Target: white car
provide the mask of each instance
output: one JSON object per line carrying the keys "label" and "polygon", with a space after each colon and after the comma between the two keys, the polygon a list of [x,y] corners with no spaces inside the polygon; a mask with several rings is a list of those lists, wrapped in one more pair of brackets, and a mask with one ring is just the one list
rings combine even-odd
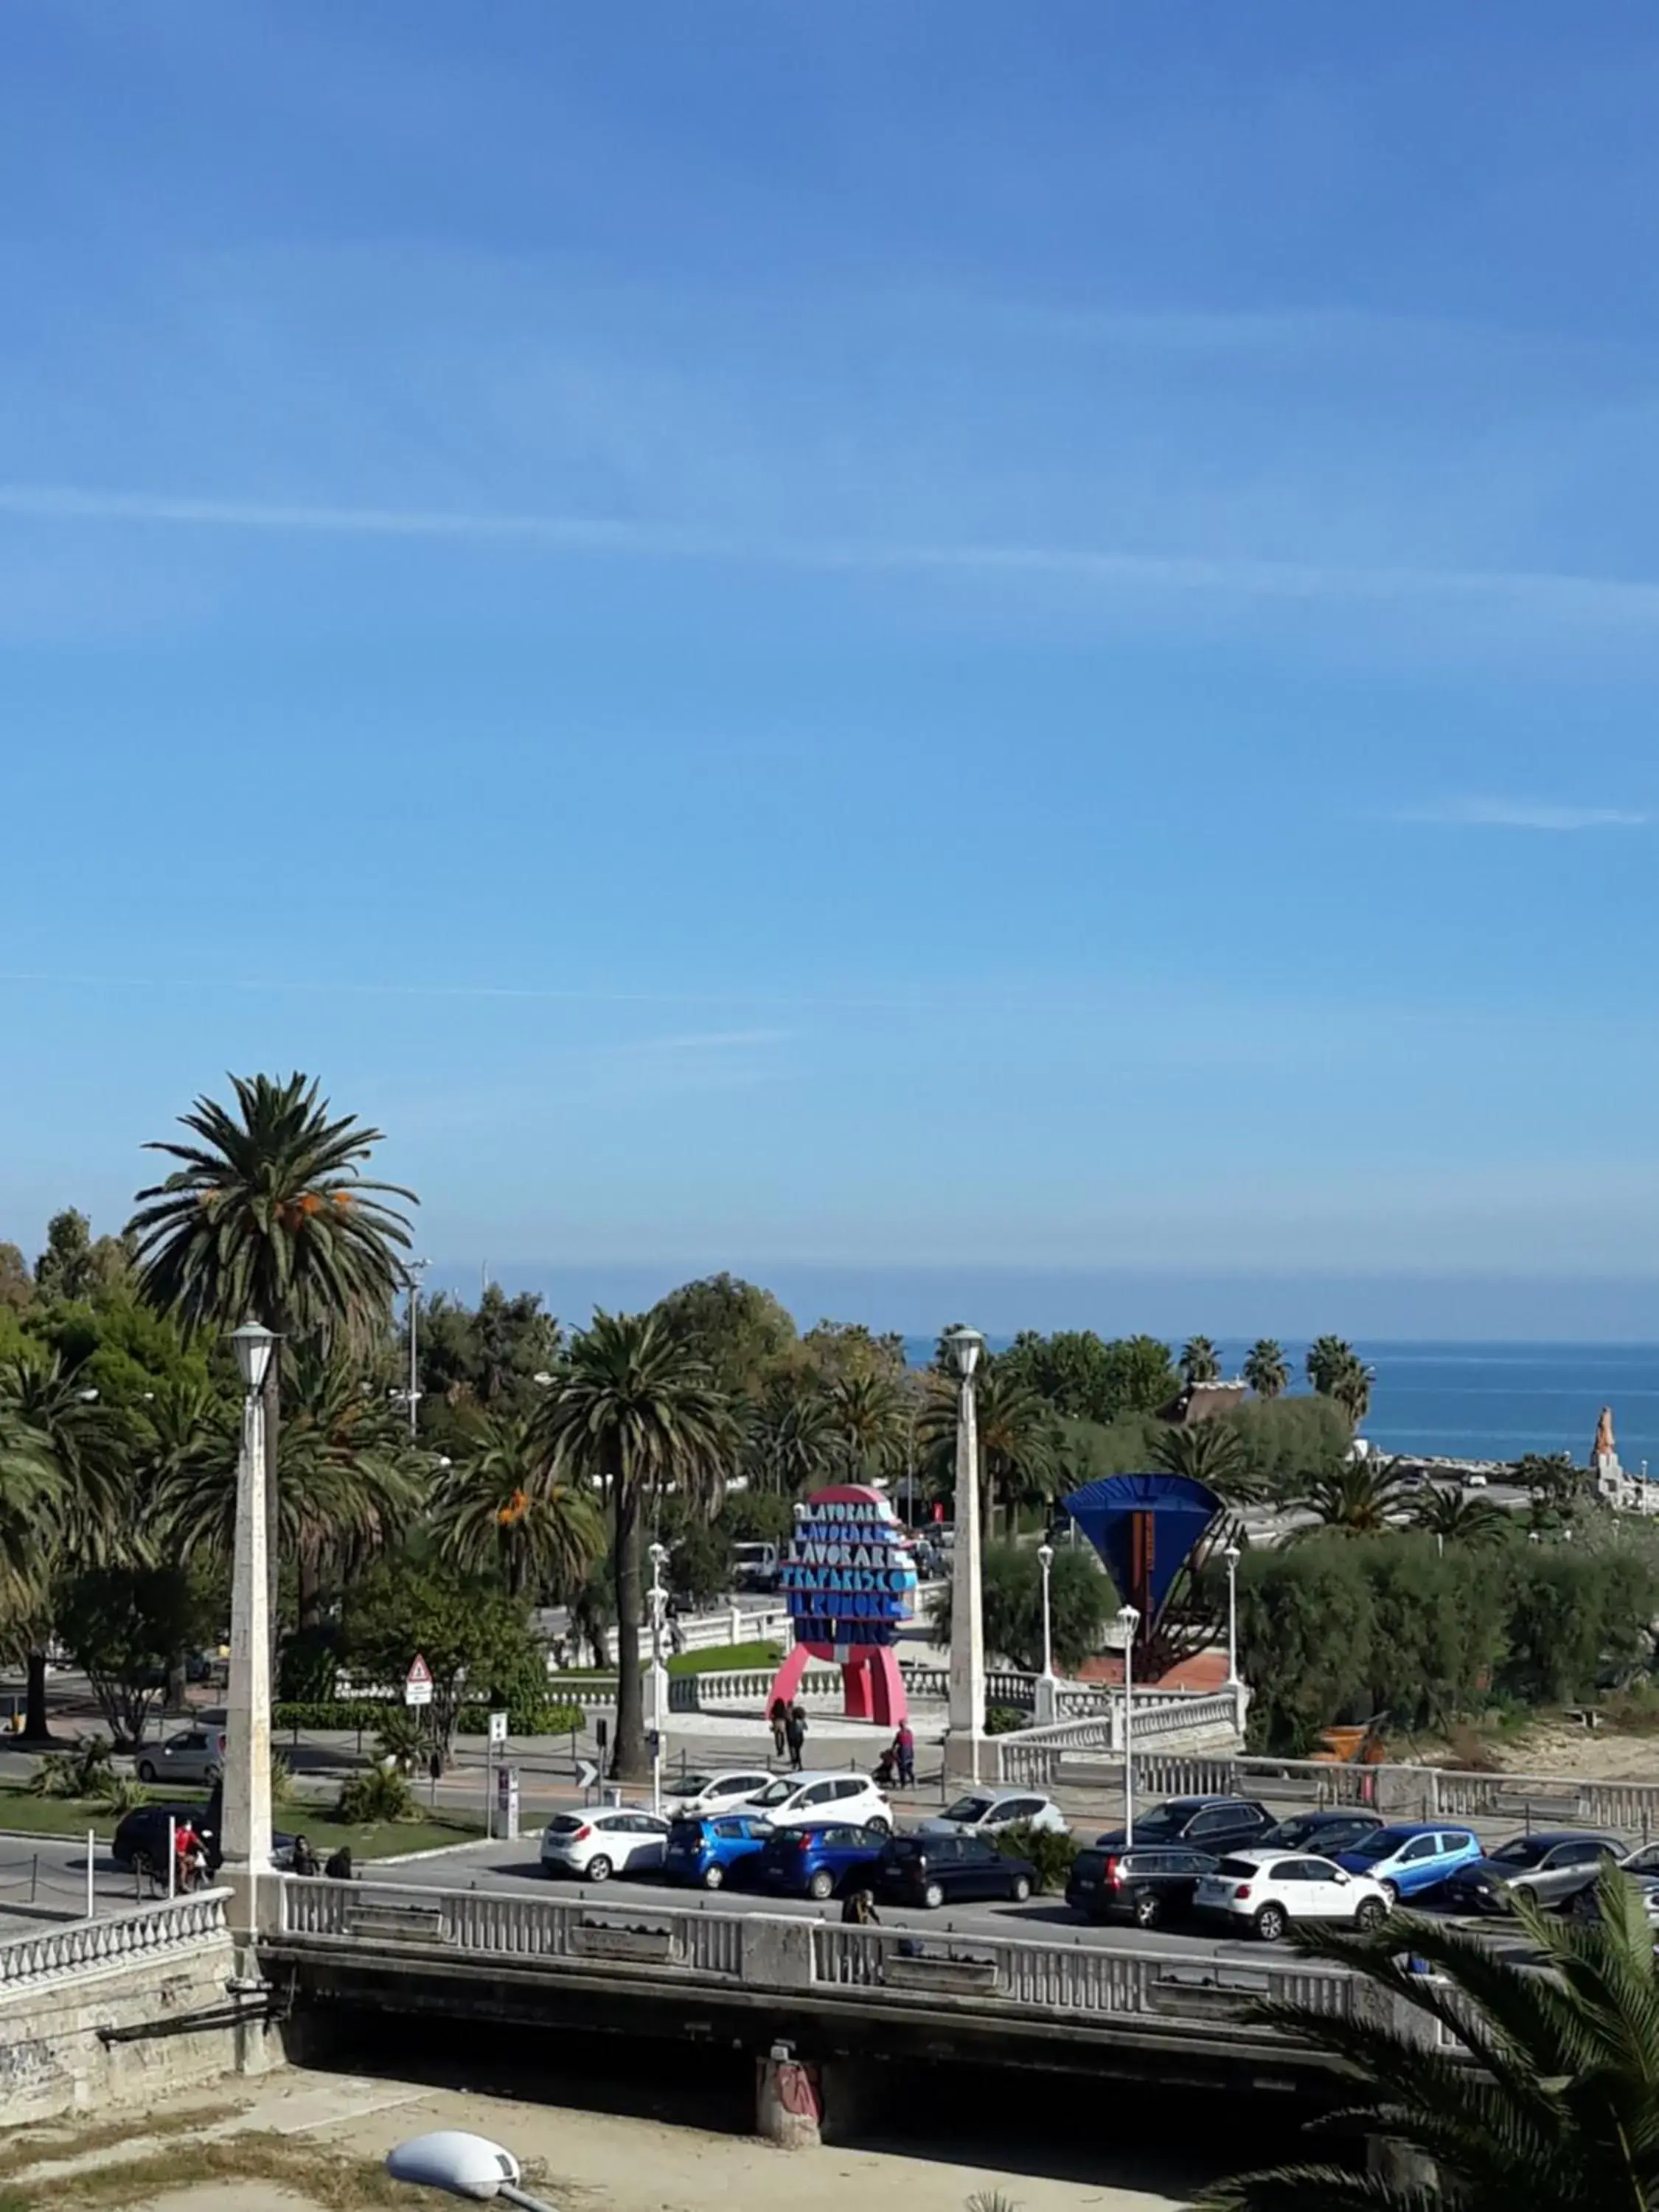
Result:
{"label": "white car", "polygon": [[1060,1834],[1067,1833],[1067,1825],[1059,1808],[1048,1797],[1030,1792],[981,1791],[968,1794],[951,1803],[942,1814],[919,1822],[920,1832],[935,1834],[962,1834],[993,1836],[1017,1823],[1029,1823],[1033,1828]]}
{"label": "white car", "polygon": [[688,1817],[705,1817],[729,1812],[746,1803],[770,1785],[774,1778],[768,1768],[757,1768],[686,1774],[665,1794],[665,1812]]}
{"label": "white car", "polygon": [[1230,1854],[1196,1882],[1193,1901],[1197,1913],[1224,1919],[1266,1941],[1278,1941],[1295,1921],[1335,1923],[1369,1931],[1381,1926],[1390,1911],[1390,1898],[1382,1883],[1364,1875],[1349,1873],[1327,1858],[1284,1850],[1249,1850]]}
{"label": "white car", "polygon": [[894,1830],[894,1819],[888,1803],[867,1777],[854,1773],[803,1772],[776,1778],[745,1802],[775,1828],[832,1820],[890,1835]]}
{"label": "white car", "polygon": [[555,1815],[544,1831],[540,1856],[545,1875],[574,1875],[592,1881],[602,1881],[618,1872],[636,1873],[663,1866],[671,1824],[667,1819],[646,1811],[619,1808]]}

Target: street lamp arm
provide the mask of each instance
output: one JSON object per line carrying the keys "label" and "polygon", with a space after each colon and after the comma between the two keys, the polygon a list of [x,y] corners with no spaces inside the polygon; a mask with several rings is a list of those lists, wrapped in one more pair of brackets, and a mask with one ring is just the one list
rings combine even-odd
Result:
{"label": "street lamp arm", "polygon": [[496,2193],[501,2200],[520,2209],[520,2212],[556,2212],[556,2209],[539,2198],[513,2185],[503,2183]]}

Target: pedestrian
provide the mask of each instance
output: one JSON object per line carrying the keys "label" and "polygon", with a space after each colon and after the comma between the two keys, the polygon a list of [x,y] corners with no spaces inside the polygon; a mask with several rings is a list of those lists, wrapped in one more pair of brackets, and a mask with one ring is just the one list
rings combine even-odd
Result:
{"label": "pedestrian", "polygon": [[861,1925],[878,1925],[879,1922],[872,1892],[866,1887],[860,1887],[850,1893],[844,1900],[840,1918],[843,1924]]}
{"label": "pedestrian", "polygon": [[319,1870],[315,1853],[305,1833],[299,1833],[295,1838],[291,1858],[292,1871],[297,1875],[309,1877],[317,1875]]}
{"label": "pedestrian", "polygon": [[786,1748],[788,1708],[781,1697],[775,1699],[769,1710],[769,1717],[775,1748],[775,1754],[781,1759]]}
{"label": "pedestrian", "polygon": [[354,1878],[352,1855],[349,1845],[343,1844],[331,1855],[325,1864],[325,1874],[329,1880],[349,1881]]}
{"label": "pedestrian", "polygon": [[915,1787],[915,1738],[907,1717],[901,1722],[895,1741],[899,1786],[908,1790]]}
{"label": "pedestrian", "polygon": [[802,1768],[804,1747],[806,1731],[806,1719],[800,1705],[797,1703],[789,1708],[785,1726],[785,1734],[792,1771],[799,1772]]}

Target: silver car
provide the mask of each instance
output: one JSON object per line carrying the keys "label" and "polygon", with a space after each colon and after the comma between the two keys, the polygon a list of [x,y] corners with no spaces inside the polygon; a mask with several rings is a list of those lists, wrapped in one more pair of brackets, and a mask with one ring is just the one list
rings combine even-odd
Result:
{"label": "silver car", "polygon": [[1035,1829],[1066,1833],[1066,1822],[1059,1808],[1048,1796],[1028,1790],[974,1790],[949,1805],[943,1814],[920,1822],[921,1833],[993,1836],[1017,1824],[1028,1823]]}
{"label": "silver car", "polygon": [[197,1729],[183,1731],[141,1753],[136,1762],[136,1775],[142,1783],[196,1781],[212,1784],[222,1778],[225,1750],[225,1735],[222,1729]]}

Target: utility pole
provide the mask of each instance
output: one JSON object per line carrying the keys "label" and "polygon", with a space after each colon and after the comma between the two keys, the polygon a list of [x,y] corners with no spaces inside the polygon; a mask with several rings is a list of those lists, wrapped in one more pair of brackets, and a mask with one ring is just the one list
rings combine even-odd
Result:
{"label": "utility pole", "polygon": [[417,1435],[419,1391],[417,1338],[418,1310],[422,1275],[430,1264],[427,1258],[416,1258],[406,1262],[409,1346],[408,1407],[409,1425],[411,1438]]}

